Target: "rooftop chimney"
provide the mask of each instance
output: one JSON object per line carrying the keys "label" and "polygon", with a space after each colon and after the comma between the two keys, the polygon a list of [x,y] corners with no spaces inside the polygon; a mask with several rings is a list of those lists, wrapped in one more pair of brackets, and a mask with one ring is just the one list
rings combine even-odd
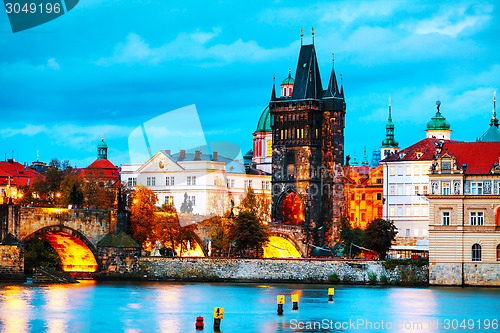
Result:
{"label": "rooftop chimney", "polygon": [[200,155],[201,157],[201,151],[195,151],[195,156],[194,160],[201,160]]}
{"label": "rooftop chimney", "polygon": [[180,150],[179,157],[179,159],[177,160],[181,161],[185,159],[185,150]]}
{"label": "rooftop chimney", "polygon": [[171,154],[171,150],[165,150],[165,153],[170,156]]}
{"label": "rooftop chimney", "polygon": [[212,159],[213,161],[217,161],[218,159],[218,153],[217,152],[213,152],[213,158]]}

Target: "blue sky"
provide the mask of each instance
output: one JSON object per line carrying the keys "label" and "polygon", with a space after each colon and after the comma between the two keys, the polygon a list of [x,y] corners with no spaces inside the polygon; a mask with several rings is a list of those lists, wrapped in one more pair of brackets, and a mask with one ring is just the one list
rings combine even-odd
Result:
{"label": "blue sky", "polygon": [[[437,95],[442,102],[441,111],[451,124],[452,139],[473,141],[487,129],[493,105],[493,93],[500,85],[499,3],[492,1],[331,1],[327,2],[297,1],[233,1],[144,1],[82,0],[73,10],[61,17],[39,27],[12,34],[5,12],[0,13],[0,154],[14,155],[19,162],[32,162],[38,149],[42,160],[49,162],[51,158],[68,159],[79,167],[87,166],[95,159],[97,143],[103,133],[109,147],[109,159],[117,165],[128,162],[128,135],[139,125],[168,111],[195,104],[207,141],[226,141],[238,144],[244,154],[250,147],[259,116],[269,101],[274,72],[278,83],[287,76],[289,65],[294,72],[300,47],[300,28],[304,28],[304,43],[310,43],[310,27],[316,28],[315,43],[323,82],[326,86],[331,66],[331,53],[335,51],[335,67],[337,74],[343,73],[347,110],[345,136],[346,155],[356,153],[359,161],[365,145],[370,156],[384,138],[388,97],[392,98],[393,119],[396,125],[396,138],[403,148],[425,137],[425,123],[434,115]],[[178,143],[166,142],[164,149],[178,150]]]}

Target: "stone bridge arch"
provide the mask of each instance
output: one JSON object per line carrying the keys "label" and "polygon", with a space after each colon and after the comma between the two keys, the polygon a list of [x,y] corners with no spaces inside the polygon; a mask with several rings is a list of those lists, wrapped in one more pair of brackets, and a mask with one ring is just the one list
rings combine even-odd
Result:
{"label": "stone bridge arch", "polygon": [[93,273],[99,271],[99,256],[97,248],[84,234],[77,230],[61,225],[53,225],[39,229],[21,239],[24,243],[32,239],[37,236],[46,240],[56,251],[60,258],[63,270],[69,272],[80,272]]}
{"label": "stone bridge arch", "polygon": [[275,223],[271,223],[267,226],[269,227],[270,235],[273,236],[282,238],[290,243],[299,253],[301,257],[305,258],[307,254],[307,250],[305,235],[304,231],[304,227],[299,225],[290,225]]}

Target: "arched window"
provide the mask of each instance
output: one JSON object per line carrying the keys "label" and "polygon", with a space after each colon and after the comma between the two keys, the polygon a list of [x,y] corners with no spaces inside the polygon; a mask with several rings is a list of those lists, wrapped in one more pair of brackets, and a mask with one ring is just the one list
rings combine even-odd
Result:
{"label": "arched window", "polygon": [[472,261],[481,261],[481,246],[478,244],[474,244],[472,247]]}
{"label": "arched window", "polygon": [[500,261],[500,245],[498,245],[497,248],[497,261]]}

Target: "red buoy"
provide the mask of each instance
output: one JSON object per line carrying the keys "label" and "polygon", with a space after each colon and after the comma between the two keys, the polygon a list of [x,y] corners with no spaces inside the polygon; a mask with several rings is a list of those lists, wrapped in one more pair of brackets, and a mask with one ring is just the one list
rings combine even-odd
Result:
{"label": "red buoy", "polygon": [[204,328],[204,324],[203,319],[204,321],[203,317],[198,317],[196,318],[196,322],[195,326],[197,330],[203,330]]}

